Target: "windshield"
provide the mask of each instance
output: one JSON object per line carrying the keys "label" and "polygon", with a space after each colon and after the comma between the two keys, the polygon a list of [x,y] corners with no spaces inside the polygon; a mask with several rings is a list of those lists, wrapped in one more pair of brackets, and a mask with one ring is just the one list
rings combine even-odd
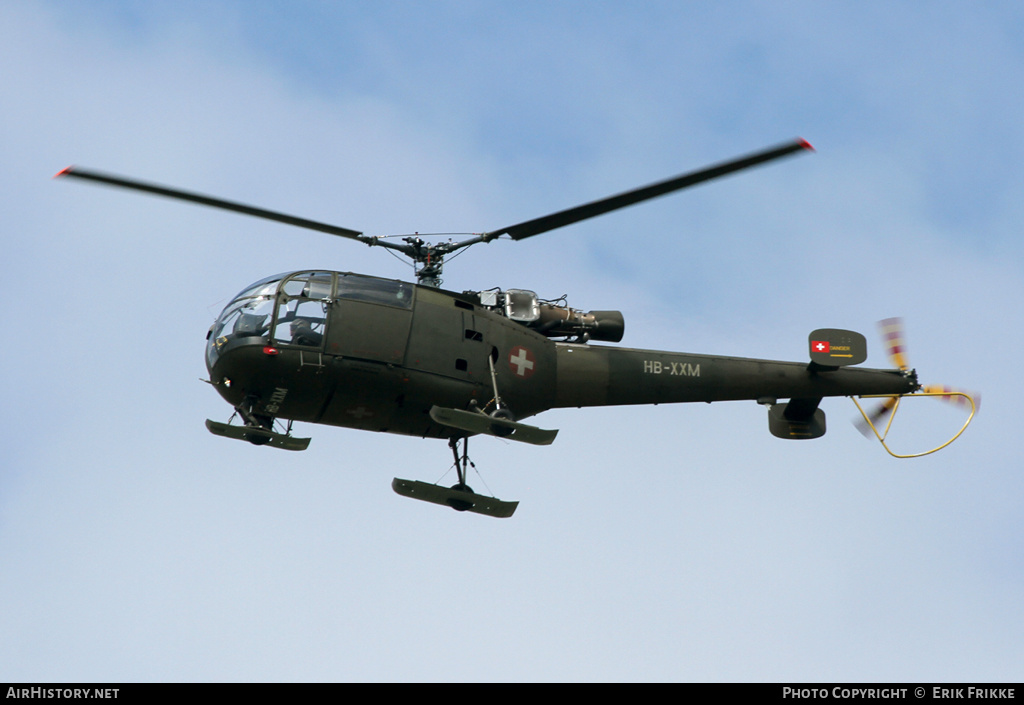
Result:
{"label": "windshield", "polygon": [[212,326],[208,335],[207,350],[207,363],[211,368],[215,362],[221,349],[231,340],[241,338],[261,338],[267,335],[274,310],[275,293],[282,276],[278,275],[260,281],[244,290],[230,302]]}
{"label": "windshield", "polygon": [[247,339],[255,343],[268,344],[271,340],[276,344],[322,347],[326,321],[326,310],[332,297],[334,274],[329,272],[298,272],[267,277],[245,288],[228,304],[209,330],[206,355],[208,366],[212,368],[224,347],[234,340]]}

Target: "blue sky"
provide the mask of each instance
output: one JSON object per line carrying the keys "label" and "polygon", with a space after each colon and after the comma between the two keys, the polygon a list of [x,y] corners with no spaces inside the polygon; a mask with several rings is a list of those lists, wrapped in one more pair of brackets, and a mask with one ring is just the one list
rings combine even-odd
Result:
{"label": "blue sky", "polygon": [[[263,680],[538,680],[1003,681],[1021,679],[1024,563],[1018,368],[1011,361],[1021,345],[1024,13],[1013,3],[517,3],[9,2],[0,5],[0,160],[8,317],[0,489],[0,681]],[[280,271],[316,267],[408,278],[409,268],[381,252],[316,233],[49,177],[71,162],[206,192],[377,234],[490,230],[800,136],[819,151],[532,239],[478,247],[448,265],[445,285],[453,289],[526,288],[584,309],[621,309],[627,322],[624,346],[802,360],[807,332],[820,327],[852,328],[868,335],[871,366],[886,366],[874,322],[904,315],[912,360],[923,380],[982,391],[985,409],[960,441],[933,457],[897,462],[852,429],[850,401],[826,400],[829,434],[811,443],[788,443],[769,436],[764,410],[752,403],[555,411],[537,420],[561,433],[550,449],[475,439],[470,453],[493,494],[522,502],[509,522],[458,514],[393,495],[392,476],[437,481],[450,461],[444,443],[306,425],[310,450],[295,455],[215,438],[202,425],[231,411],[203,382],[203,335],[224,304],[248,283]],[[958,420],[954,412],[920,403],[899,441],[914,451]]]}

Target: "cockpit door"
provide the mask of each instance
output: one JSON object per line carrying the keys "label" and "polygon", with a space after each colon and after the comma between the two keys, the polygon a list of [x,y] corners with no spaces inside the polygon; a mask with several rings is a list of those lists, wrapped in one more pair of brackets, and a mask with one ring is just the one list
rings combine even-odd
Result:
{"label": "cockpit door", "polygon": [[323,349],[333,284],[333,274],[328,272],[305,272],[292,275],[282,284],[277,295],[277,307],[272,335],[273,343],[281,345],[292,345],[318,349]]}
{"label": "cockpit door", "polygon": [[326,353],[399,365],[403,364],[412,320],[412,301],[414,287],[409,283],[351,274],[339,274],[337,293],[329,312],[328,340]]}

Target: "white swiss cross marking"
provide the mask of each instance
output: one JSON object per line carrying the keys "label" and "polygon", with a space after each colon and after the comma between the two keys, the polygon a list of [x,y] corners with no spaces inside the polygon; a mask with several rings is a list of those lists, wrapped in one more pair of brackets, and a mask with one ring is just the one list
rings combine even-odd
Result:
{"label": "white swiss cross marking", "polygon": [[823,350],[824,350],[825,346],[823,343],[819,342],[820,343],[817,343],[815,347],[819,352]]}
{"label": "white swiss cross marking", "polygon": [[525,378],[529,378],[535,372],[535,360],[532,353],[526,348],[521,346],[516,346],[510,352],[508,357],[510,369],[518,376]]}

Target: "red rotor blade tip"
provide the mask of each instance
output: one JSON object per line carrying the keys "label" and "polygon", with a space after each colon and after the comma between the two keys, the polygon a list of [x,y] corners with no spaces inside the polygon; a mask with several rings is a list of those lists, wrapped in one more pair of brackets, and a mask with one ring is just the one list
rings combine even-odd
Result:
{"label": "red rotor blade tip", "polygon": [[75,169],[73,165],[65,168],[60,171],[51,178],[57,178],[66,175]]}
{"label": "red rotor blade tip", "polygon": [[814,147],[806,140],[802,138],[797,138],[797,141],[800,146],[805,149],[814,152],[816,151]]}

